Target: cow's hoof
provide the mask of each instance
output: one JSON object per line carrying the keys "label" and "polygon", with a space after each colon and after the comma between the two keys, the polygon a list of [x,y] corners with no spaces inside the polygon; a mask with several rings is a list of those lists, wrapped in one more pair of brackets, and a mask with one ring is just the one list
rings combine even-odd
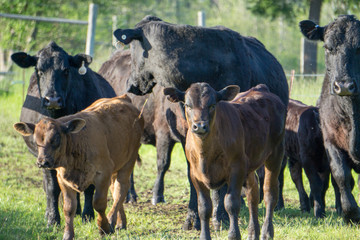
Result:
{"label": "cow's hoof", "polygon": [[92,207],[90,211],[86,211],[85,213],[85,208],[82,214],[82,222],[85,223],[91,222],[94,218],[95,214],[94,216],[94,209],[93,211]]}
{"label": "cow's hoof", "polygon": [[216,219],[215,218],[212,222],[213,227],[215,231],[219,231],[221,227],[221,222]]}
{"label": "cow's hoof", "polygon": [[126,198],[126,201],[124,202],[129,203],[137,203],[137,198],[138,198],[137,194],[128,194]]}
{"label": "cow's hoof", "polygon": [[324,218],[326,216],[325,211],[323,208],[314,208],[314,214],[316,218]]}
{"label": "cow's hoof", "polygon": [[60,224],[60,216],[55,214],[55,217],[54,215],[49,213],[50,212],[46,212],[45,215],[46,220],[47,218],[47,227],[50,228],[54,226],[59,226]]}
{"label": "cow's hoof", "polygon": [[153,205],[157,205],[157,203],[165,203],[165,200],[163,196],[153,196],[153,197],[151,201],[151,202]]}

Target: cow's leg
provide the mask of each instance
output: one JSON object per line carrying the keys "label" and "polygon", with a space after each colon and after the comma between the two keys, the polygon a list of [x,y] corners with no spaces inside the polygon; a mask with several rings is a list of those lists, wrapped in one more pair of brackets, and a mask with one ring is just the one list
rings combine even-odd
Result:
{"label": "cow's leg", "polygon": [[266,208],[266,214],[261,233],[261,239],[274,239],[274,230],[272,221],[274,209],[277,203],[278,198],[278,194],[279,188],[278,179],[281,168],[282,162],[284,155],[284,142],[281,142],[277,148],[274,148],[273,152],[265,162],[265,169],[264,192],[264,200]]}
{"label": "cow's leg", "polygon": [[[201,226],[200,225],[200,220],[198,212],[198,200],[196,191],[191,179],[190,172],[190,165],[188,160],[187,162],[187,172],[190,188],[190,198],[188,207],[188,211],[186,219],[183,225],[183,230],[188,230],[192,229],[192,227],[197,230],[200,230]],[[184,144],[183,145],[183,149],[185,149]]]}
{"label": "cow's leg", "polygon": [[258,220],[258,213],[259,193],[258,184],[255,178],[255,173],[250,173],[246,181],[246,193],[249,209],[249,217],[248,234],[248,238],[249,240],[254,239],[259,239],[260,232],[260,228]]}
{"label": "cow's leg", "polygon": [[211,239],[210,234],[210,230],[209,223],[212,211],[212,204],[210,196],[210,191],[204,184],[200,182],[194,177],[191,177],[192,181],[196,189],[198,200],[198,211],[200,219],[201,228],[200,239],[202,240]]}
{"label": "cow's leg", "polygon": [[256,173],[258,177],[259,183],[259,202],[260,204],[263,199],[263,193],[264,177],[265,173],[264,166],[263,164],[261,167],[256,170]]}
{"label": "cow's leg", "polygon": [[85,189],[84,194],[85,201],[84,204],[84,208],[82,214],[82,218],[83,222],[85,222],[90,221],[94,219],[94,212],[92,204],[93,200],[94,190],[95,192],[95,187],[94,185],[90,185],[89,187]]}
{"label": "cow's leg", "polygon": [[279,195],[277,204],[275,208],[275,211],[279,210],[284,209],[283,189],[284,185],[284,171],[286,166],[287,160],[287,159],[285,156],[282,162],[280,173],[278,178],[279,182]]}
{"label": "cow's leg", "polygon": [[302,174],[302,170],[301,163],[297,160],[293,158],[289,158],[289,168],[291,177],[297,189],[299,196],[300,203],[300,207],[301,211],[308,212],[310,212],[310,203],[309,198],[305,190],[303,185]]}
{"label": "cow's leg", "polygon": [[355,199],[351,192],[352,190],[352,186],[354,182],[351,173],[351,169],[346,162],[350,161],[348,154],[336,148],[335,146],[328,142],[325,142],[325,147],[328,153],[330,163],[330,167],[332,175],[336,182],[339,188],[341,205],[342,209],[342,214],[345,222],[360,223],[360,210],[356,203]]}
{"label": "cow's leg", "polygon": [[107,205],[107,195],[111,180],[106,176],[111,176],[111,173],[107,173],[103,172],[102,175],[103,175],[101,180],[99,176],[99,180],[95,183],[95,188],[96,188],[93,200],[93,205],[94,209],[98,212],[97,223],[99,230],[100,234],[102,235],[111,233],[113,230],[111,227],[105,214],[105,212]]}
{"label": "cow's leg", "polygon": [[112,182],[112,187],[111,185],[113,200],[113,205],[111,209],[108,214],[108,219],[113,230],[116,222],[116,229],[126,229],[127,222],[123,204],[127,195],[130,185],[130,176],[134,167],[135,161],[131,161],[126,164],[122,169],[113,175]]}
{"label": "cow's leg", "polygon": [[60,186],[63,194],[64,205],[63,203],[63,209],[65,221],[65,227],[64,231],[63,240],[67,240],[74,239],[74,228],[73,221],[76,213],[77,203],[76,191],[70,188],[63,184],[60,178],[59,179]]}
{"label": "cow's leg", "polygon": [[332,185],[334,189],[335,197],[335,206],[337,214],[340,215],[342,214],[341,202],[340,197],[340,191],[338,186],[335,180],[332,175],[331,173],[331,179]]}
{"label": "cow's leg", "polygon": [[[241,239],[238,223],[238,217],[240,210],[240,201],[241,189],[245,181],[246,174],[243,169],[233,169],[231,174],[227,193],[224,200],[226,210],[229,216],[230,223],[228,233],[228,239]],[[256,201],[256,207],[259,200],[257,196]],[[239,159],[246,159],[243,157]],[[250,223],[251,226],[254,223]],[[249,210],[251,207],[249,205]]]}
{"label": "cow's leg", "polygon": [[135,189],[134,176],[134,172],[133,170],[130,176],[130,185],[129,190],[127,194],[126,201],[128,203],[136,203],[137,201],[138,196]]}
{"label": "cow's leg", "polygon": [[330,169],[329,170],[324,172],[320,173],[319,174],[322,184],[323,187],[321,191],[321,202],[324,207],[326,206],[325,198],[326,194],[327,189],[328,191],[329,185]]}
{"label": "cow's leg", "polygon": [[325,204],[322,200],[322,196],[324,185],[314,166],[307,164],[304,165],[304,170],[306,174],[310,184],[311,193],[312,197],[311,200],[313,201],[314,205],[314,213],[315,217],[320,218],[326,217],[325,216]]}
{"label": "cow's leg", "polygon": [[157,177],[154,185],[153,190],[152,204],[155,205],[160,202],[165,202],[164,197],[164,179],[166,171],[170,168],[171,153],[175,143],[172,139],[171,141],[169,134],[165,134],[157,133],[156,143],[157,155]]}
{"label": "cow's leg", "polygon": [[45,218],[46,217],[48,222],[47,223],[48,227],[57,224],[55,225],[60,225],[60,216],[58,208],[58,204],[59,196],[61,192],[61,190],[58,183],[56,170],[53,170],[43,169],[43,182],[47,200],[47,206],[45,214]]}
{"label": "cow's leg", "polygon": [[220,230],[222,220],[224,222],[229,222],[229,217],[225,209],[224,204],[224,199],[227,192],[228,188],[227,184],[224,184],[220,189],[211,191],[212,193],[211,195],[213,206],[212,223],[215,230]]}

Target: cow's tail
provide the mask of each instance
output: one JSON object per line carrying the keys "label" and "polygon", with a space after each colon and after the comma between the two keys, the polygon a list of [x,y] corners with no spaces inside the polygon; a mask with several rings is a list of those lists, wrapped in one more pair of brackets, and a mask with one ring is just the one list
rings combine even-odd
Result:
{"label": "cow's tail", "polygon": [[140,155],[138,155],[136,161],[136,162],[139,168],[140,166],[141,168],[142,162],[142,161],[140,157]]}

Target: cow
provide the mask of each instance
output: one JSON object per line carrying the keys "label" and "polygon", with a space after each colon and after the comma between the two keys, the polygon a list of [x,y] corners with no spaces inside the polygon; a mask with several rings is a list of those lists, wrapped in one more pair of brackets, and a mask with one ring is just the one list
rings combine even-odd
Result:
{"label": "cow", "polygon": [[[77,205],[76,192],[82,192],[92,184],[96,189],[93,200],[93,206],[98,213],[97,222],[101,234],[110,234],[115,228],[126,229],[126,217],[123,206],[130,184],[130,176],[133,170],[135,162],[138,156],[138,150],[140,146],[140,138],[142,134],[144,123],[139,111],[131,104],[131,100],[125,95],[119,97],[99,99],[83,111],[56,119],[44,118],[36,124],[21,122],[14,125],[15,129],[24,136],[32,137],[38,146],[37,165],[42,168],[55,169],[60,187],[63,194],[64,204],[65,227],[63,239],[74,239],[74,229],[73,222]],[[105,214],[109,186],[111,190],[114,202],[107,216]]]}
{"label": "cow", "polygon": [[310,192],[311,202],[314,207],[314,213],[315,217],[321,218],[325,216],[325,195],[329,185],[330,167],[327,158],[323,142],[322,132],[320,127],[319,112],[318,108],[316,107],[306,105],[299,101],[290,99],[288,104],[285,130],[285,158],[288,158],[290,174],[299,194],[300,204],[300,209],[303,211],[310,212],[310,203],[309,198],[303,186],[302,173],[303,168],[309,181],[311,193]]}
{"label": "cow", "polygon": [[355,16],[349,15],[344,15],[339,17],[327,25],[322,27],[310,20],[304,20],[299,23],[300,29],[302,33],[307,39],[317,41],[324,41],[326,71],[318,104],[320,121],[324,144],[328,157],[330,165],[331,174],[338,186],[341,198],[342,215],[345,222],[360,223],[360,210],[351,192],[353,180],[351,170],[360,173],[360,78],[359,79],[360,71],[359,67],[360,63],[360,21]]}
{"label": "cow", "polygon": [[[122,44],[131,44],[131,73],[127,84],[129,92],[139,95],[147,94],[158,84],[164,87],[175,87],[184,92],[194,82],[208,82],[216,91],[232,84],[238,85],[244,91],[260,83],[266,84],[272,93],[277,94],[286,106],[288,102],[288,86],[284,72],[280,64],[272,54],[267,50],[263,44],[253,37],[245,37],[236,32],[221,26],[208,28],[185,25],[178,25],[165,22],[155,16],[147,16],[132,29],[117,29],[113,34]],[[197,217],[197,210],[196,201],[190,201],[188,215],[184,225],[184,229],[190,229],[193,216]],[[221,195],[227,191],[223,189]]]}
{"label": "cow", "polygon": [[212,205],[209,190],[218,188],[227,183],[227,190],[225,198],[225,207],[230,219],[229,231],[228,235],[229,239],[241,239],[238,224],[238,216],[240,209],[240,195],[243,184],[247,187],[246,191],[250,217],[249,221],[248,232],[249,239],[259,239],[260,230],[258,216],[259,190],[255,175],[255,171],[265,163],[264,199],[266,207],[266,214],[261,234],[263,239],[272,239],[274,235],[272,219],[278,196],[278,178],[284,154],[284,142],[286,107],[278,96],[269,92],[268,88],[263,84],[258,85],[237,97],[240,88],[236,85],[230,85],[216,92],[208,83],[193,83],[185,93],[175,88],[165,88],[164,92],[171,102],[183,102],[185,106],[185,112],[188,128],[186,139],[185,152],[190,165],[191,179],[197,191],[201,228],[200,239],[210,239],[209,220],[212,210]]}
{"label": "cow", "polygon": [[154,89],[153,94],[149,94],[142,96],[135,95],[131,93],[127,93],[127,82],[131,72],[131,56],[129,50],[116,50],[108,60],[103,63],[98,72],[101,75],[112,85],[117,95],[120,95],[126,93],[130,97],[132,102],[142,113],[145,123],[144,132],[141,141],[144,144],[150,144],[156,147],[157,153],[157,177],[153,189],[153,196],[151,202],[155,205],[161,202],[165,202],[164,193],[164,179],[166,171],[169,169],[171,153],[175,143],[180,141],[181,135],[175,137],[170,131],[166,116],[166,111],[176,111],[171,109],[171,108],[175,109],[173,105],[165,101],[165,96],[162,91],[162,87],[157,85]]}
{"label": "cow", "polygon": [[[11,57],[14,62],[19,66],[23,68],[34,67],[35,71],[31,76],[26,98],[21,111],[20,121],[36,124],[41,119],[45,117],[58,118],[66,115],[73,114],[86,108],[99,98],[116,96],[114,90],[106,80],[88,67],[92,60],[90,56],[84,54],[70,55],[54,42],[50,42],[47,46],[42,49],[35,55],[30,55],[24,52],[20,52],[14,53]],[[60,216],[58,208],[58,199],[61,191],[56,176],[56,170],[43,169],[43,182],[47,200],[46,215],[48,226],[60,224]],[[94,186],[90,186],[85,192],[85,203],[82,216],[84,220],[94,218],[94,212],[92,206],[92,199],[94,190]],[[23,137],[31,153],[37,158],[38,147],[31,137]],[[81,211],[79,200],[78,213]]]}

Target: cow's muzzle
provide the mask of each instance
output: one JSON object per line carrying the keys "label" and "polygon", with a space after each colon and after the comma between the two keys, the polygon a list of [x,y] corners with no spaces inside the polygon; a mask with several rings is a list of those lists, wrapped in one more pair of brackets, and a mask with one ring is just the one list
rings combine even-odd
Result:
{"label": "cow's muzzle", "polygon": [[38,158],[37,161],[37,166],[40,168],[53,168],[54,165],[52,160],[48,158]]}
{"label": "cow's muzzle", "polygon": [[64,107],[64,105],[61,97],[53,97],[45,96],[43,99],[43,106],[48,109],[60,109]]}
{"label": "cow's muzzle", "polygon": [[191,126],[191,131],[196,134],[199,135],[206,135],[209,131],[209,125],[208,121],[200,121],[196,122],[193,122]]}
{"label": "cow's muzzle", "polygon": [[357,94],[357,87],[355,83],[355,82],[351,81],[335,81],[333,85],[333,89],[334,93],[340,96],[351,96]]}

